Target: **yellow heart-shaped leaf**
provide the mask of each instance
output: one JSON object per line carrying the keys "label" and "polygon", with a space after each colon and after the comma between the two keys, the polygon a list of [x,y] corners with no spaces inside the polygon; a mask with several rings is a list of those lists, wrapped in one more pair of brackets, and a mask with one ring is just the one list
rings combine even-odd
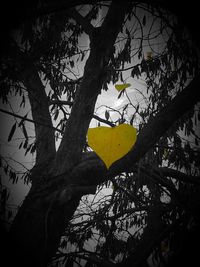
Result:
{"label": "yellow heart-shaped leaf", "polygon": [[114,162],[121,158],[129,152],[135,143],[137,138],[137,134],[136,130],[133,126],[126,124],[122,124],[113,128],[109,127],[105,127],[103,126],[95,128],[90,128],[88,131],[88,143],[89,145],[103,161],[108,169],[112,164]]}
{"label": "yellow heart-shaped leaf", "polygon": [[127,84],[116,84],[115,87],[118,91],[120,91],[124,90],[132,85],[129,83],[125,83]]}

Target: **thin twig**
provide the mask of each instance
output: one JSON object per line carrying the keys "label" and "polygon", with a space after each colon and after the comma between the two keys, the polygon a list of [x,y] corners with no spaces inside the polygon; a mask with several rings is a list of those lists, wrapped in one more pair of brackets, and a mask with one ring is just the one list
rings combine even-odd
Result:
{"label": "thin twig", "polygon": [[42,123],[36,122],[33,120],[22,116],[8,111],[0,108],[0,112],[10,115],[14,117],[22,119],[22,120],[30,122],[35,124],[44,126],[52,129],[52,128],[57,131],[61,133],[62,133],[62,131],[56,128]]}

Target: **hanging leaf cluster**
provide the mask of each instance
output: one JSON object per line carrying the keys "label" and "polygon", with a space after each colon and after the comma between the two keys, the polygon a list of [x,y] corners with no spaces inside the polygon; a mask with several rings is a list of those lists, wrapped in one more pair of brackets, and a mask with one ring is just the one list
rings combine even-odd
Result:
{"label": "hanging leaf cluster", "polygon": [[123,69],[125,65],[131,63],[131,46],[132,42],[130,33],[128,29],[126,29],[124,33],[125,37],[125,43],[123,47],[121,49],[117,48],[117,44],[114,48],[113,53],[112,53],[110,62],[108,64],[108,68],[107,66],[108,71],[106,73],[105,81],[107,84],[111,82],[114,84],[120,79],[123,81],[123,79],[122,72],[117,70]]}

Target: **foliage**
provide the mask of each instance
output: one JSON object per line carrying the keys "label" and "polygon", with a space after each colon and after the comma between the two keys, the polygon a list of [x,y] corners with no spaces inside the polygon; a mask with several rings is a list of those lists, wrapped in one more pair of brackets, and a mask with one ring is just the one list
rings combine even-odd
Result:
{"label": "foliage", "polygon": [[[167,264],[176,253],[177,244],[181,243],[181,235],[195,231],[199,222],[199,200],[200,152],[199,147],[200,137],[198,133],[200,117],[200,108],[198,104],[175,122],[171,127],[141,159],[128,170],[99,184],[94,195],[84,195],[61,240],[59,248],[50,266],[71,266],[75,263],[82,266],[107,266],[115,264],[126,263],[126,259],[132,258],[137,263],[152,259],[154,264]],[[114,48],[103,76],[102,93],[109,93],[116,83],[127,85],[119,90],[115,99],[122,100],[122,105],[117,107],[103,104],[96,107],[93,117],[95,125],[104,125],[117,126],[123,123],[130,124],[137,128],[138,133],[182,92],[185,88],[199,73],[199,61],[198,50],[189,37],[189,33],[185,29],[181,31],[177,18],[162,8],[138,3],[134,3],[116,40]],[[32,96],[24,84],[21,74],[29,65],[29,60],[33,64],[46,91],[50,113],[55,131],[56,145],[59,145],[69,121],[74,102],[84,76],[84,68],[90,53],[90,46],[83,25],[76,21],[78,16],[64,10],[33,18],[24,24],[13,36],[13,41],[9,43],[9,52],[2,57],[0,76],[0,96],[4,108],[2,111],[14,106],[12,97],[17,98],[15,110],[19,108],[20,112],[11,125],[7,140],[10,145],[13,141],[26,156],[35,155],[38,145],[37,140],[30,136],[29,124],[33,119],[28,99]],[[86,6],[78,5],[77,10],[97,27],[101,26],[102,21],[111,3],[103,1]],[[18,176],[10,166],[4,154],[2,157],[2,170],[15,184],[18,180]],[[30,171],[26,170],[21,176],[25,183],[29,182]],[[4,208],[7,192],[2,188],[1,202]],[[86,141],[83,153],[91,153]],[[15,138],[19,129],[20,141]],[[102,118],[102,108],[105,114]]]}

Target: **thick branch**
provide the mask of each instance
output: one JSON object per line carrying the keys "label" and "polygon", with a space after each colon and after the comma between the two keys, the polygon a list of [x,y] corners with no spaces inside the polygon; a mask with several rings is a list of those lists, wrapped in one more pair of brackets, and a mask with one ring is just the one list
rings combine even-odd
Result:
{"label": "thick branch", "polygon": [[115,266],[118,267],[128,266],[132,266],[136,267],[145,266],[145,262],[148,257],[152,252],[155,247],[160,244],[160,243],[173,229],[179,223],[178,219],[174,224],[167,226],[164,225],[162,221],[163,210],[159,207],[155,207],[155,208],[151,210],[148,214],[147,221],[147,225],[138,244],[132,251],[128,257],[121,262],[116,264]]}
{"label": "thick branch", "polygon": [[49,105],[67,105],[71,107],[73,106],[73,102],[72,101],[60,100],[49,100]]}
{"label": "thick branch", "polygon": [[[198,89],[200,85],[200,76],[198,76],[179,94],[172,100],[170,104],[161,111],[153,118],[147,124],[140,132],[138,135],[137,141],[134,149],[121,159],[113,164],[110,169],[106,173],[106,169],[99,158],[97,157],[95,153],[90,153],[90,156],[86,156],[73,172],[74,177],[79,177],[80,173],[85,168],[87,173],[83,176],[88,178],[85,180],[89,183],[96,184],[100,183],[121,173],[130,170],[133,166],[159,139],[173,124],[177,120],[182,116],[189,110],[198,102],[199,98]],[[190,177],[191,179],[184,181],[192,182],[197,182],[198,179]],[[183,174],[178,177],[183,180],[186,176]],[[95,170],[98,170],[98,174],[94,175]],[[175,173],[173,173],[174,179],[178,176],[175,177]],[[169,174],[172,175],[172,172]],[[166,174],[166,170],[164,170]]]}
{"label": "thick branch", "polygon": [[54,131],[49,110],[48,99],[46,95],[45,90],[38,73],[34,67],[29,65],[21,74],[22,78],[24,84],[27,89],[32,113],[33,121],[35,122],[36,144],[36,164],[40,164],[45,161],[49,160],[49,159],[54,157],[56,152],[55,148]]}
{"label": "thick branch", "polygon": [[85,32],[86,33],[90,36],[92,36],[93,31],[94,27],[92,25],[87,19],[88,18],[83,17],[75,8],[73,8],[69,10],[68,13],[69,16],[75,19],[76,22],[81,25]]}
{"label": "thick branch", "polygon": [[200,83],[200,75],[193,79],[187,87],[180,93],[164,108],[154,117],[150,119],[146,126],[141,130],[138,136],[137,141],[133,149],[122,159],[118,161],[112,165],[109,171],[110,174],[117,174],[126,170],[129,168],[142,157],[145,155],[145,154],[159,139],[175,122],[195,105],[200,99],[199,89]]}
{"label": "thick branch", "polygon": [[163,175],[173,178],[174,178],[179,181],[187,183],[196,184],[196,185],[200,185],[200,176],[196,176],[188,175],[180,171],[175,170],[170,168],[164,167],[161,167],[157,168],[157,171]]}
{"label": "thick branch", "polygon": [[19,115],[15,113],[5,110],[0,108],[0,112],[7,114],[16,118],[18,118],[22,120],[22,121],[26,121],[36,124],[38,124],[45,127],[49,128],[53,128],[54,130],[59,132],[62,133],[62,131],[54,127],[49,126],[51,125],[36,123],[35,121],[24,116]]}
{"label": "thick branch", "polygon": [[80,160],[88,127],[93,115],[97,97],[100,92],[104,80],[103,76],[113,50],[115,41],[124,21],[125,15],[128,11],[128,7],[119,6],[112,3],[107,15],[105,19],[106,27],[98,28],[94,29],[90,44],[91,44],[91,49],[90,54],[85,66],[84,75],[79,88],[77,92],[68,123],[61,144],[57,153],[56,165],[60,173],[64,172],[74,167]]}

